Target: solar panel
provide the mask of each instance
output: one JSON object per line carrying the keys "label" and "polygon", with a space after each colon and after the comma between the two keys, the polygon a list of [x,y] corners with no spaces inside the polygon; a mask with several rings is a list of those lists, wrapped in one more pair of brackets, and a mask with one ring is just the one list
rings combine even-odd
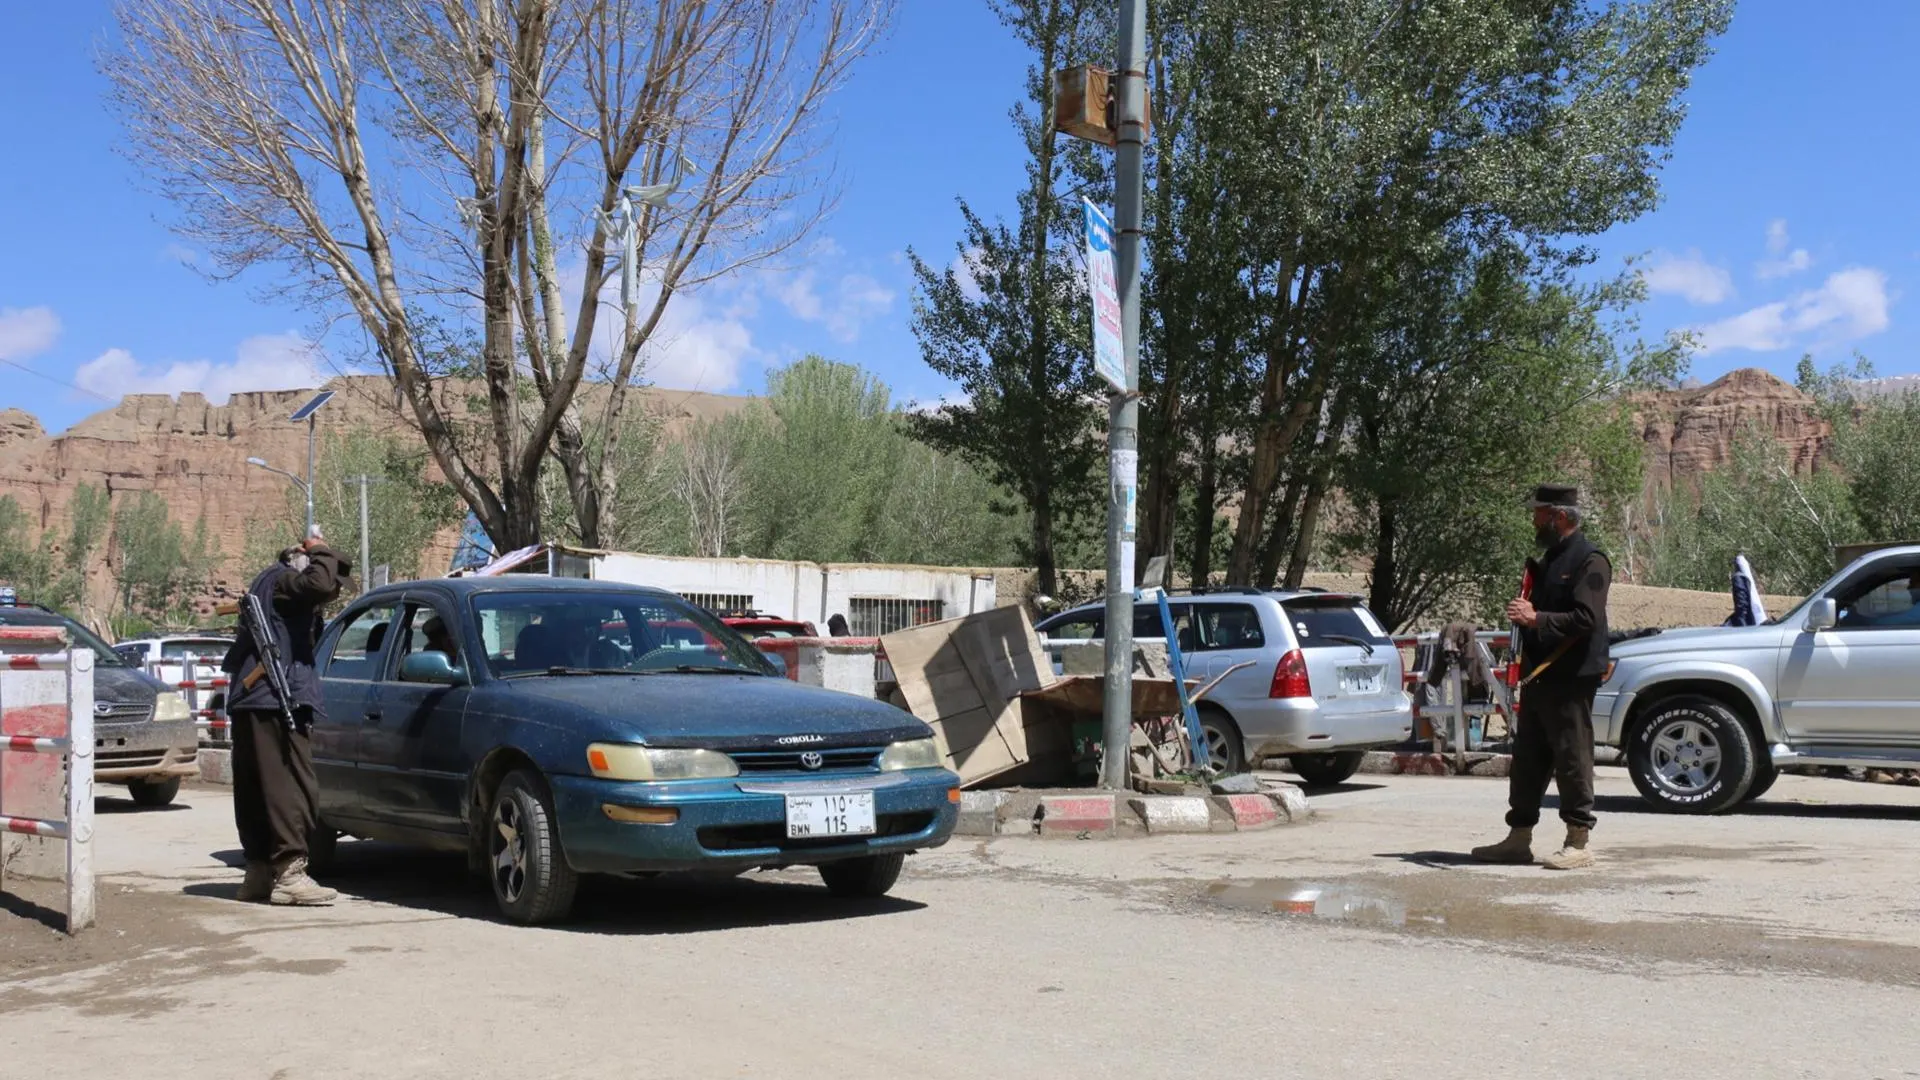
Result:
{"label": "solar panel", "polygon": [[336,392],[328,390],[319,393],[289,417],[290,421],[297,422],[306,419],[330,400]]}

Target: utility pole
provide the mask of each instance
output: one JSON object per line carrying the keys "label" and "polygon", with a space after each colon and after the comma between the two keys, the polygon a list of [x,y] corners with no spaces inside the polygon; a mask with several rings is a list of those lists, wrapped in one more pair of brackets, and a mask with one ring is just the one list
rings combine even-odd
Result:
{"label": "utility pole", "polygon": [[1119,7],[1117,63],[1114,92],[1117,137],[1115,266],[1121,313],[1126,389],[1110,394],[1108,443],[1110,459],[1107,540],[1107,576],[1102,787],[1119,790],[1127,787],[1132,723],[1134,572],[1136,536],[1139,350],[1143,165],[1146,112],[1146,0],[1121,0]]}
{"label": "utility pole", "polygon": [[368,581],[372,570],[370,562],[369,515],[369,499],[368,490],[370,485],[387,482],[385,478],[363,474],[343,479],[343,484],[355,485],[359,486],[359,573],[363,582]]}

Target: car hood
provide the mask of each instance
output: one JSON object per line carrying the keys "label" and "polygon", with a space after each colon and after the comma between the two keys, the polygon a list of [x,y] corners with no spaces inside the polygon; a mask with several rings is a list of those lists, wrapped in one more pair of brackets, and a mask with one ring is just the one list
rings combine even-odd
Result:
{"label": "car hood", "polygon": [[1682,652],[1696,653],[1729,650],[1741,650],[1777,644],[1784,628],[1778,625],[1759,625],[1747,627],[1712,627],[1665,630],[1656,635],[1629,640],[1610,646],[1610,657],[1615,661]]}
{"label": "car hood", "polygon": [[151,702],[166,685],[158,679],[142,671],[127,667],[112,667],[96,664],[93,679],[95,700],[103,702],[139,703]]}
{"label": "car hood", "polygon": [[539,723],[562,725],[596,740],[641,742],[660,747],[695,746],[715,749],[822,748],[881,745],[892,741],[927,737],[931,729],[910,714],[879,701],[769,677],[710,674],[537,676],[494,682],[488,697],[494,710]]}

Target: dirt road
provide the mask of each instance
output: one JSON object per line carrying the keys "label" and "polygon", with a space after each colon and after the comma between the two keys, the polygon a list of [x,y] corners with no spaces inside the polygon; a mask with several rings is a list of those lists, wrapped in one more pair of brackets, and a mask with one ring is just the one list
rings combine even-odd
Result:
{"label": "dirt road", "polygon": [[343,843],[342,905],[300,912],[236,904],[229,802],[218,790],[188,791],[182,809],[102,817],[102,927],[72,943],[41,926],[44,889],[0,908],[0,1007],[5,1077],[277,1078],[874,1077],[1324,1076],[1329,1077],[1894,1077],[1920,1074],[1920,791],[1787,776],[1753,812],[1711,820],[1642,814],[1619,772],[1602,778],[1601,869],[1574,875],[1466,866],[1456,853],[1497,834],[1505,786],[1494,780],[1378,779],[1317,798],[1315,823],[1263,833],[1129,842],[965,841],[915,859],[893,899],[869,904],[832,901],[809,873],[761,875],[739,882],[597,883],[568,927],[525,930],[491,921],[489,899],[466,885],[458,861]]}

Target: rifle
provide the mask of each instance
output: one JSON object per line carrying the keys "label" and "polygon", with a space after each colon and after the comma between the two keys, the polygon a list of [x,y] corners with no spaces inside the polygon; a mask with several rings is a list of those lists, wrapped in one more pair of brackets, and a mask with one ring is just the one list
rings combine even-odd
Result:
{"label": "rifle", "polygon": [[250,689],[263,678],[267,680],[279,704],[283,720],[290,729],[297,728],[292,695],[279,643],[273,634],[262,603],[257,593],[249,592],[244,599],[239,621],[254,642],[259,667],[242,681],[243,688]]}

